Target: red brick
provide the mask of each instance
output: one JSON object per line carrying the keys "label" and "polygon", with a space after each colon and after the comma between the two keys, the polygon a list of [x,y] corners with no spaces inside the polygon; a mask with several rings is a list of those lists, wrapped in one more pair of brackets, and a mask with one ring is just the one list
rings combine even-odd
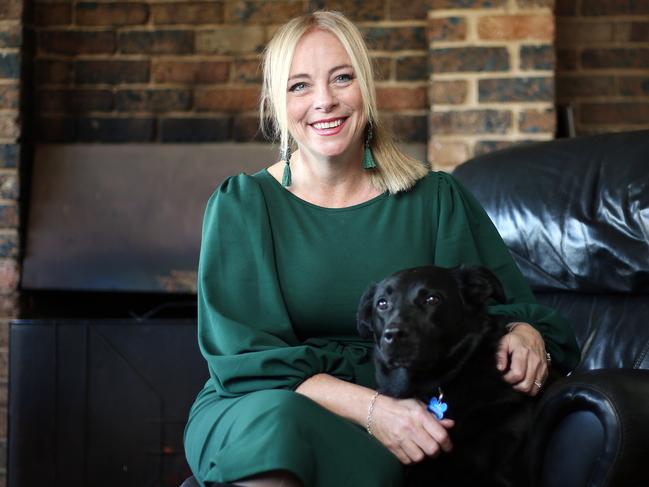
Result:
{"label": "red brick", "polygon": [[81,3],[76,5],[76,23],[80,25],[107,26],[138,25],[146,23],[148,18],[148,8],[146,4],[140,3],[123,3],[119,2],[101,3],[96,3]]}
{"label": "red brick", "polygon": [[196,90],[194,103],[195,109],[202,111],[211,110],[209,111],[239,112],[249,110],[256,110],[259,105],[260,88],[256,87],[247,87],[245,88],[223,88]]}
{"label": "red brick", "polygon": [[70,3],[48,3],[34,2],[34,21],[36,25],[45,25],[49,26],[62,25],[67,25],[71,23],[72,19],[72,9]]}
{"label": "red brick", "polygon": [[430,102],[433,106],[437,104],[460,104],[465,102],[468,94],[468,84],[466,80],[460,80],[442,81],[436,80],[431,83],[429,96]]}
{"label": "red brick", "polygon": [[230,72],[230,62],[226,61],[159,61],[153,60],[152,75],[153,81],[163,83],[186,83],[191,84],[196,83],[201,84],[222,83],[229,80]]}
{"label": "red brick", "polygon": [[22,15],[23,9],[23,0],[2,0],[0,3],[0,20],[20,19]]}
{"label": "red brick", "polygon": [[429,8],[430,0],[409,0],[405,2],[393,1],[390,4],[390,18],[394,20],[420,20],[426,18]]}
{"label": "red brick", "polygon": [[392,58],[382,57],[373,57],[372,60],[375,81],[379,81],[386,80],[390,79],[392,72]]}
{"label": "red brick", "polygon": [[430,5],[432,9],[483,9],[505,7],[508,1],[509,0],[430,0]]}
{"label": "red brick", "polygon": [[279,0],[271,2],[265,1],[256,1],[240,0],[226,3],[225,18],[225,23],[268,24],[284,23],[286,20],[304,13],[304,2],[301,0]]}
{"label": "red brick", "polygon": [[613,41],[615,29],[615,23],[607,21],[597,22],[592,22],[558,20],[557,25],[557,35],[556,44],[562,47],[581,46],[596,43],[605,43]]}
{"label": "red brick", "polygon": [[387,110],[394,111],[416,109],[424,109],[428,108],[427,94],[427,90],[425,86],[417,87],[405,87],[400,86],[396,87],[377,87],[377,102],[379,110]]}
{"label": "red brick", "polygon": [[37,59],[35,62],[35,76],[37,84],[63,84],[71,82],[74,80],[74,74],[73,65],[71,62],[55,60],[47,60]]}
{"label": "red brick", "polygon": [[434,136],[428,145],[428,160],[433,166],[435,170],[449,170],[463,162],[469,158],[469,150],[466,142],[460,141],[442,141],[436,140]]}
{"label": "red brick", "polygon": [[600,49],[583,49],[581,57],[582,67],[587,68],[649,68],[649,48],[602,48]]}
{"label": "red brick", "polygon": [[478,34],[481,39],[490,40],[507,40],[530,39],[552,41],[554,33],[554,20],[552,14],[527,15],[505,15],[485,16],[480,18],[478,24]]}
{"label": "red brick", "polygon": [[57,54],[65,54],[69,55],[82,54],[110,54],[115,52],[116,45],[114,32],[110,31],[43,31],[38,34],[40,49],[45,52]]}
{"label": "red brick", "polygon": [[234,81],[246,83],[258,83],[262,81],[262,77],[260,60],[251,60],[237,59],[234,63]]}
{"label": "red brick", "polygon": [[213,2],[195,2],[169,3],[155,4],[151,6],[151,16],[155,24],[205,24],[222,23],[224,16],[223,2],[211,1]]}
{"label": "red brick", "polygon": [[111,91],[107,90],[72,89],[60,90],[48,90],[42,89],[37,91],[37,108],[40,113],[56,112],[76,113],[94,111],[109,111],[113,109],[113,96]]}
{"label": "red brick", "polygon": [[18,209],[16,203],[0,203],[0,227],[5,228],[18,228]]}
{"label": "red brick", "polygon": [[510,130],[512,125],[512,113],[508,110],[467,110],[461,111],[432,112],[430,118],[430,128],[432,133],[437,134],[464,134],[468,135],[492,133],[504,134]]}
{"label": "red brick", "polygon": [[557,76],[556,80],[557,88],[557,96],[562,99],[578,97],[584,97],[616,94],[616,84],[614,76],[597,76],[590,75],[586,76]]}
{"label": "red brick", "polygon": [[159,30],[157,31],[128,31],[119,33],[119,50],[123,53],[136,54],[188,54],[194,52],[194,35],[192,31],[186,30]]}
{"label": "red brick", "polygon": [[196,31],[196,51],[200,53],[229,54],[246,54],[262,51],[266,43],[266,30],[263,26],[240,27],[235,27],[225,26],[217,29],[213,29]]}
{"label": "red brick", "polygon": [[429,42],[440,41],[458,41],[466,39],[466,20],[462,17],[446,17],[444,18],[430,18],[428,21],[427,37]]}
{"label": "red brick", "polygon": [[18,109],[20,100],[20,91],[18,85],[0,85],[0,109]]}
{"label": "red brick", "polygon": [[631,25],[631,29],[630,40],[634,42],[649,42],[649,22],[633,22]]}
{"label": "red brick", "polygon": [[385,15],[385,0],[312,0],[309,2],[309,10],[333,10],[342,12],[350,19],[356,21],[375,21],[384,19]]}
{"label": "red brick", "polygon": [[539,142],[534,140],[518,140],[514,141],[508,140],[485,140],[483,141],[479,141],[475,144],[474,149],[474,155],[476,156],[503,149],[519,145],[527,144],[537,142]]}
{"label": "red brick", "polygon": [[581,5],[581,13],[586,16],[591,15],[601,15],[640,14],[649,14],[649,0],[582,0]]}
{"label": "red brick", "polygon": [[548,133],[553,134],[556,126],[556,112],[552,109],[547,110],[525,110],[519,113],[518,121],[519,131],[523,133]]}
{"label": "red brick", "polygon": [[0,137],[10,139],[14,139],[20,136],[20,127],[18,123],[18,115],[14,115],[9,113],[4,114],[0,115]]}
{"label": "red brick", "polygon": [[593,124],[606,125],[610,124],[627,125],[641,124],[646,125],[649,120],[649,103],[634,102],[616,103],[583,103],[580,107],[580,121],[585,124]]}
{"label": "red brick", "polygon": [[619,78],[619,94],[625,96],[649,96],[649,74],[644,76],[627,76]]}
{"label": "red brick", "polygon": [[400,142],[410,142],[415,143],[428,141],[428,124],[426,115],[408,115],[392,112],[388,112],[382,117],[388,127]]}

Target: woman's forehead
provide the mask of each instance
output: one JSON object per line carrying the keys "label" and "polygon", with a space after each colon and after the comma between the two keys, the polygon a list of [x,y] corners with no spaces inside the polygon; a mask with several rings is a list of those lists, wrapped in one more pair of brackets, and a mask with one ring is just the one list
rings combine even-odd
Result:
{"label": "woman's forehead", "polygon": [[351,61],[347,52],[342,44],[335,35],[327,31],[319,29],[314,29],[304,34],[298,43],[295,50],[290,71],[291,76],[303,71],[306,73],[320,68],[329,69],[333,66],[338,65],[352,65]]}

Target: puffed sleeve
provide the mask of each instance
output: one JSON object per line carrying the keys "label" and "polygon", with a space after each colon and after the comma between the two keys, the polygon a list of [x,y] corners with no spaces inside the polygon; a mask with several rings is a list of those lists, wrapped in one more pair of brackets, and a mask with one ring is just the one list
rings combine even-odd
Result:
{"label": "puffed sleeve", "polygon": [[557,311],[537,303],[530,288],[514,261],[492,222],[477,200],[458,181],[448,174],[439,173],[437,180],[437,206],[438,224],[435,240],[435,263],[440,266],[451,267],[461,264],[482,265],[493,271],[503,284],[507,298],[507,304],[489,306],[491,314],[508,316],[514,321],[523,321],[531,324],[541,333],[555,365],[565,372],[572,370],[578,364],[580,353],[571,326]]}
{"label": "puffed sleeve", "polygon": [[322,372],[348,380],[354,380],[354,367],[331,343],[315,339],[310,342],[301,342],[294,333],[284,304],[278,281],[271,231],[263,192],[255,178],[244,174],[227,179],[208,201],[204,217],[198,276],[198,337],[200,349],[208,364],[212,384],[220,397],[234,397],[258,390],[276,388],[293,389],[310,376]]}

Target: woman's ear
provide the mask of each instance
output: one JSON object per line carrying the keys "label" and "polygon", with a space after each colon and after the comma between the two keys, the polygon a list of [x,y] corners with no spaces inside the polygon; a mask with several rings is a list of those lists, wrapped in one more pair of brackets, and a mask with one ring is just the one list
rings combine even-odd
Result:
{"label": "woman's ear", "polygon": [[480,306],[486,306],[489,300],[492,299],[502,304],[506,303],[506,297],[502,285],[494,273],[485,267],[481,266],[468,266],[462,265],[455,269],[459,278],[461,293],[466,302]]}
{"label": "woman's ear", "polygon": [[374,295],[377,286],[374,282],[364,292],[360,300],[357,312],[357,330],[362,339],[374,339],[374,332],[372,324],[373,318],[373,305]]}

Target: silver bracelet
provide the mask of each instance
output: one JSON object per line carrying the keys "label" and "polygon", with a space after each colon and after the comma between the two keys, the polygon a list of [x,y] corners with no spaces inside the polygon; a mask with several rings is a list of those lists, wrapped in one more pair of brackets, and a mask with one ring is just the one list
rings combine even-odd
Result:
{"label": "silver bracelet", "polygon": [[379,393],[377,390],[372,397],[369,404],[368,409],[367,419],[365,428],[369,435],[373,436],[372,428],[373,416],[374,408],[376,400],[379,395]]}

